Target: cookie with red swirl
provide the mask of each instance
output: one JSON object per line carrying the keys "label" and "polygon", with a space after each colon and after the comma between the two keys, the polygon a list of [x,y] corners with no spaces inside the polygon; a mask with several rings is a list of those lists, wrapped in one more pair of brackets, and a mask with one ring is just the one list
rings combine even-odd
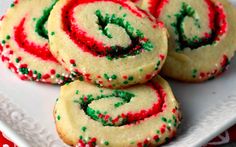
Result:
{"label": "cookie with red swirl", "polygon": [[169,43],[169,51],[167,60],[163,68],[163,72],[166,76],[183,81],[194,82],[198,82],[212,79],[226,70],[228,66],[236,48],[236,43],[235,39],[236,33],[236,12],[235,8],[226,0],[155,0],[142,0],[142,8],[147,10],[160,20],[164,22],[170,34]]}
{"label": "cookie with red swirl", "polygon": [[160,22],[158,22],[152,17],[142,10],[138,9],[134,4],[128,1],[114,0],[82,0],[78,1],[68,0],[60,0],[55,6],[49,18],[48,27],[49,31],[55,33],[49,37],[52,52],[66,68],[75,73],[83,76],[83,79],[91,83],[111,88],[126,87],[131,85],[148,81],[158,73],[164,63],[167,52],[167,35],[166,30]]}
{"label": "cookie with red swirl", "polygon": [[47,20],[50,13],[57,0],[15,0],[11,5],[11,6],[5,15],[1,18],[0,27],[0,35],[1,45],[0,52],[2,53],[1,60],[8,65],[6,66],[23,80],[30,80],[43,82],[57,84],[65,83],[66,81],[71,80],[70,75],[51,53],[49,48],[48,37],[49,35],[53,35],[52,33],[48,33],[46,25],[47,25]]}
{"label": "cookie with red swirl", "polygon": [[147,83],[143,85],[138,85],[124,89],[116,89],[116,90],[98,87],[85,82],[76,81],[64,86],[61,88],[60,97],[56,103],[54,111],[54,116],[58,133],[65,143],[70,145],[83,147],[88,146],[92,147],[99,146],[112,146],[116,147],[121,146],[156,146],[162,144],[175,136],[177,128],[180,123],[181,115],[179,109],[179,105],[174,96],[168,84],[165,80],[158,76]]}

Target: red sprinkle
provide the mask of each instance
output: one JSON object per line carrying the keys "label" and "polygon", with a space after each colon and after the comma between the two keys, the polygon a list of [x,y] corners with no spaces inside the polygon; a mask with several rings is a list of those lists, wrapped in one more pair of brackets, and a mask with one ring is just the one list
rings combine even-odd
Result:
{"label": "red sprinkle", "polygon": [[27,68],[29,66],[26,64],[22,64],[21,63],[20,68]]}
{"label": "red sprinkle", "polygon": [[10,49],[9,54],[12,55],[13,53],[12,49],[11,51]]}
{"label": "red sprinkle", "polygon": [[53,68],[50,72],[53,76],[56,72]]}
{"label": "red sprinkle", "polygon": [[48,74],[46,74],[41,78],[46,79],[50,78],[50,75]]}
{"label": "red sprinkle", "polygon": [[10,48],[9,43],[8,45],[7,43],[6,48]]}
{"label": "red sprinkle", "polygon": [[75,63],[75,61],[76,60],[72,59],[69,61],[71,62],[69,63],[74,65]]}
{"label": "red sprinkle", "polygon": [[151,79],[152,77],[152,75],[151,74],[147,74],[146,77],[146,79]]}
{"label": "red sprinkle", "polygon": [[161,60],[164,60],[165,59],[165,55],[161,54],[159,56]]}
{"label": "red sprinkle", "polygon": [[175,113],[176,111],[176,109],[174,109],[173,108],[172,113]]}
{"label": "red sprinkle", "polygon": [[161,128],[160,130],[162,134],[165,133],[166,127],[165,123]]}
{"label": "red sprinkle", "polygon": [[159,139],[159,137],[160,136],[156,135],[152,138],[155,140]]}

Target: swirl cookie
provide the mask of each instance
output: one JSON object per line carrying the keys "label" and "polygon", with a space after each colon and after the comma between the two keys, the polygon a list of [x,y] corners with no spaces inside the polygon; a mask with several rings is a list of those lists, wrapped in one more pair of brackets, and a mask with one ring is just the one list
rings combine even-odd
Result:
{"label": "swirl cookie", "polygon": [[117,90],[102,88],[80,81],[76,81],[62,87],[61,90],[60,97],[55,105],[54,114],[57,130],[61,138],[69,145],[85,147],[86,146],[111,146],[115,147],[122,146],[154,146],[159,145],[169,140],[176,134],[176,130],[180,122],[181,117],[178,104],[172,93],[171,89],[166,81],[160,77],[156,77],[144,85],[138,85],[127,89]]}
{"label": "swirl cookie", "polygon": [[[47,20],[51,10],[57,1],[58,0],[38,0],[34,1],[30,0],[16,0],[11,6],[7,12],[6,15],[2,17],[2,21],[0,23],[0,34],[1,46],[0,50],[2,53],[2,61],[6,63],[8,67],[23,80],[30,80],[44,82],[49,83],[60,84],[70,80],[69,74],[61,65],[57,60],[51,53],[49,49],[48,38],[48,32],[46,27],[47,23]],[[51,32],[49,35],[53,35]]]}
{"label": "swirl cookie", "polygon": [[82,74],[85,81],[102,86],[113,88],[124,87],[138,83],[143,83],[149,80],[158,73],[165,59],[167,52],[167,35],[166,30],[162,25],[153,18],[149,16],[143,11],[135,7],[133,3],[127,1],[109,0],[83,0],[79,1],[67,0],[60,0],[55,6],[49,18],[48,26],[49,32],[55,34],[49,36],[52,53],[57,57],[62,64],[76,74]]}
{"label": "swirl cookie", "polygon": [[164,22],[170,34],[169,43],[169,51],[167,60],[163,68],[163,72],[165,75],[179,80],[193,82],[197,82],[211,79],[225,71],[227,68],[236,48],[236,43],[235,39],[236,31],[236,12],[232,5],[226,0],[216,1],[218,0],[142,0],[142,8],[150,11],[155,17]]}

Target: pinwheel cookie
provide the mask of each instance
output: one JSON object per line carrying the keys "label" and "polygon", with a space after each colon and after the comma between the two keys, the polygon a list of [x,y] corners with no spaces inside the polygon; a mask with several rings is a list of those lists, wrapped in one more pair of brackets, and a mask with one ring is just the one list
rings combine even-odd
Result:
{"label": "pinwheel cookie", "polygon": [[101,88],[91,84],[79,81],[74,82],[64,86],[61,89],[60,97],[57,101],[54,111],[54,114],[57,130],[61,138],[69,145],[85,147],[83,146],[111,146],[115,147],[126,146],[154,146],[159,145],[169,140],[176,134],[176,130],[180,122],[181,117],[178,103],[172,93],[171,89],[166,81],[160,77],[156,77],[144,85],[137,85],[128,89],[116,90]]}
{"label": "pinwheel cookie", "polygon": [[10,69],[19,76],[22,80],[31,80],[44,82],[49,83],[60,84],[65,82],[70,79],[69,74],[61,65],[57,60],[51,53],[49,49],[48,39],[48,35],[54,35],[48,32],[46,26],[48,17],[50,12],[57,0],[16,0],[11,6],[7,12],[5,16],[3,16],[0,25],[0,37],[2,48],[0,50],[2,53],[2,61],[6,63],[9,69]]}
{"label": "pinwheel cookie", "polygon": [[151,0],[143,0],[142,4],[142,8],[150,11],[155,17],[164,22],[170,34],[169,43],[169,51],[167,61],[163,68],[163,73],[168,76],[180,80],[185,81],[198,82],[213,78],[226,70],[231,58],[233,57],[236,46],[235,35],[236,37],[236,12],[233,6],[226,0]]}
{"label": "pinwheel cookie", "polygon": [[55,6],[49,18],[48,26],[49,32],[55,34],[49,36],[50,43],[52,52],[64,66],[68,68],[74,73],[83,75],[83,79],[89,82],[97,84],[101,86],[112,88],[124,87],[138,83],[143,83],[149,80],[158,73],[166,57],[167,51],[167,35],[166,30],[161,23],[157,22],[153,17],[149,16],[143,11],[135,7],[133,3],[127,1],[109,0],[83,0],[79,1],[67,0],[60,0]]}

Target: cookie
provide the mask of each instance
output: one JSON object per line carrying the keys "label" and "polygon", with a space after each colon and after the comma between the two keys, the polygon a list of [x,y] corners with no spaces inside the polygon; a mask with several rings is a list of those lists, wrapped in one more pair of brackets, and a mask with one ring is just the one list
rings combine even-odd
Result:
{"label": "cookie", "polygon": [[69,72],[65,70],[57,60],[51,53],[49,49],[48,35],[53,35],[52,33],[48,33],[47,28],[47,20],[51,10],[57,1],[58,0],[38,0],[34,1],[30,0],[16,0],[11,6],[7,12],[6,15],[1,18],[0,27],[0,36],[2,57],[1,58],[3,62],[7,64],[7,67],[13,71],[16,74],[23,80],[28,80],[37,81],[56,84],[60,84],[70,80],[70,76]]}
{"label": "cookie", "polygon": [[160,77],[156,77],[144,85],[138,85],[125,89],[115,90],[97,87],[97,86],[84,82],[76,81],[64,86],[61,88],[60,97],[57,101],[54,110],[54,116],[58,133],[65,143],[70,145],[83,147],[86,146],[115,146],[157,146],[167,141],[175,136],[177,128],[180,123],[180,119],[181,117],[178,103],[172,93],[171,89],[166,81]]}
{"label": "cookie", "polygon": [[126,1],[108,0],[104,1],[100,0],[84,0],[80,1],[66,0],[60,0],[55,6],[49,18],[48,25],[49,32],[55,34],[49,36],[50,44],[52,53],[57,57],[62,64],[76,74],[84,76],[82,80],[102,86],[113,88],[126,87],[131,85],[148,81],[158,73],[164,63],[167,52],[167,33],[162,23],[156,21],[153,17],[149,16],[146,12],[135,7],[133,3]]}
{"label": "cookie", "polygon": [[228,66],[236,48],[236,43],[235,39],[236,33],[236,12],[234,7],[226,0],[150,0],[143,0],[141,7],[151,13],[157,18],[165,23],[170,35],[169,42],[169,48],[168,57],[163,69],[163,74],[167,76],[178,80],[192,82],[198,82],[212,79],[226,70]]}

